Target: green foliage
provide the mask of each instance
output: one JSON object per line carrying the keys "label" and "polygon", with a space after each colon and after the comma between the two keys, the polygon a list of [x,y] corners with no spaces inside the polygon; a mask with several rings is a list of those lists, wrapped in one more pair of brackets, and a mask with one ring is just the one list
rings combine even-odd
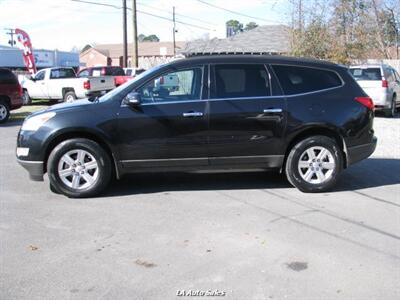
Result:
{"label": "green foliage", "polygon": [[247,23],[244,29],[244,31],[248,31],[253,29],[259,26],[257,23],[253,22],[248,22],[250,23]]}
{"label": "green foliage", "polygon": [[147,36],[143,34],[139,34],[138,37],[138,41],[141,42],[159,42],[160,40],[156,35],[152,34]]}

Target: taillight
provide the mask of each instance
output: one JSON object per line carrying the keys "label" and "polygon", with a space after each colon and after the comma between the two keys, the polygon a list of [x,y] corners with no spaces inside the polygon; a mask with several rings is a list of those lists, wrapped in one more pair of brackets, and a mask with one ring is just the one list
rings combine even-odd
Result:
{"label": "taillight", "polygon": [[89,90],[90,90],[91,87],[90,80],[87,80],[83,82],[83,88]]}
{"label": "taillight", "polygon": [[164,84],[164,79],[163,75],[160,79],[160,83],[161,85]]}
{"label": "taillight", "polygon": [[101,70],[101,75],[104,76],[106,75],[106,69],[103,67]]}
{"label": "taillight", "polygon": [[374,108],[374,105],[373,100],[369,97],[356,97],[355,100],[364,106],[371,110],[375,109]]}
{"label": "taillight", "polygon": [[382,80],[382,87],[384,88],[388,88],[388,81],[386,80]]}

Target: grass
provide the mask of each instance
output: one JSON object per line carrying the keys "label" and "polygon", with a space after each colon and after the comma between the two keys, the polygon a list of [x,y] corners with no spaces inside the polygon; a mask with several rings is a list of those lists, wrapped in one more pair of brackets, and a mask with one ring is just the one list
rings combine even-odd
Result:
{"label": "grass", "polygon": [[11,111],[10,119],[8,120],[13,121],[20,121],[24,120],[27,116],[36,111],[43,109],[47,107],[52,104],[47,100],[34,100],[31,105],[25,105],[20,108],[16,110]]}

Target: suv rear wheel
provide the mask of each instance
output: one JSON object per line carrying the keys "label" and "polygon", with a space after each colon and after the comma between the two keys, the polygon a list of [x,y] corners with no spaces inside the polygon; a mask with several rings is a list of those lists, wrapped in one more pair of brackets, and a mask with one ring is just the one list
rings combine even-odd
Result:
{"label": "suv rear wheel", "polygon": [[101,192],[109,183],[111,175],[111,162],[109,157],[105,150],[97,143],[89,139],[77,138],[62,142],[54,148],[49,157],[47,167],[50,183],[55,190],[69,197],[76,198],[93,196]]}
{"label": "suv rear wheel", "polygon": [[342,151],[334,140],[325,136],[311,136],[299,142],[291,149],[286,162],[285,170],[287,178],[291,184],[303,192],[322,192],[327,191],[334,186],[342,169],[343,161]]}
{"label": "suv rear wheel", "polygon": [[10,113],[10,108],[7,102],[8,101],[2,100],[0,98],[0,123],[4,123],[9,119]]}
{"label": "suv rear wheel", "polygon": [[393,95],[392,103],[391,104],[391,108],[385,111],[385,116],[388,117],[395,117],[396,111],[396,95]]}

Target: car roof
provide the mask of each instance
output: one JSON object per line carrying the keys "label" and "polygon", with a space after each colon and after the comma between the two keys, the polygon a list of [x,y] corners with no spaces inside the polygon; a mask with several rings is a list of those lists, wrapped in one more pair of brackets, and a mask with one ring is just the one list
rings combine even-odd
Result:
{"label": "car roof", "polygon": [[186,65],[216,63],[262,63],[300,65],[307,65],[319,67],[337,67],[342,68],[344,67],[331,62],[321,60],[306,58],[291,57],[274,55],[253,55],[245,54],[243,55],[211,55],[197,56],[181,59],[176,60],[166,65],[174,66],[181,65]]}

